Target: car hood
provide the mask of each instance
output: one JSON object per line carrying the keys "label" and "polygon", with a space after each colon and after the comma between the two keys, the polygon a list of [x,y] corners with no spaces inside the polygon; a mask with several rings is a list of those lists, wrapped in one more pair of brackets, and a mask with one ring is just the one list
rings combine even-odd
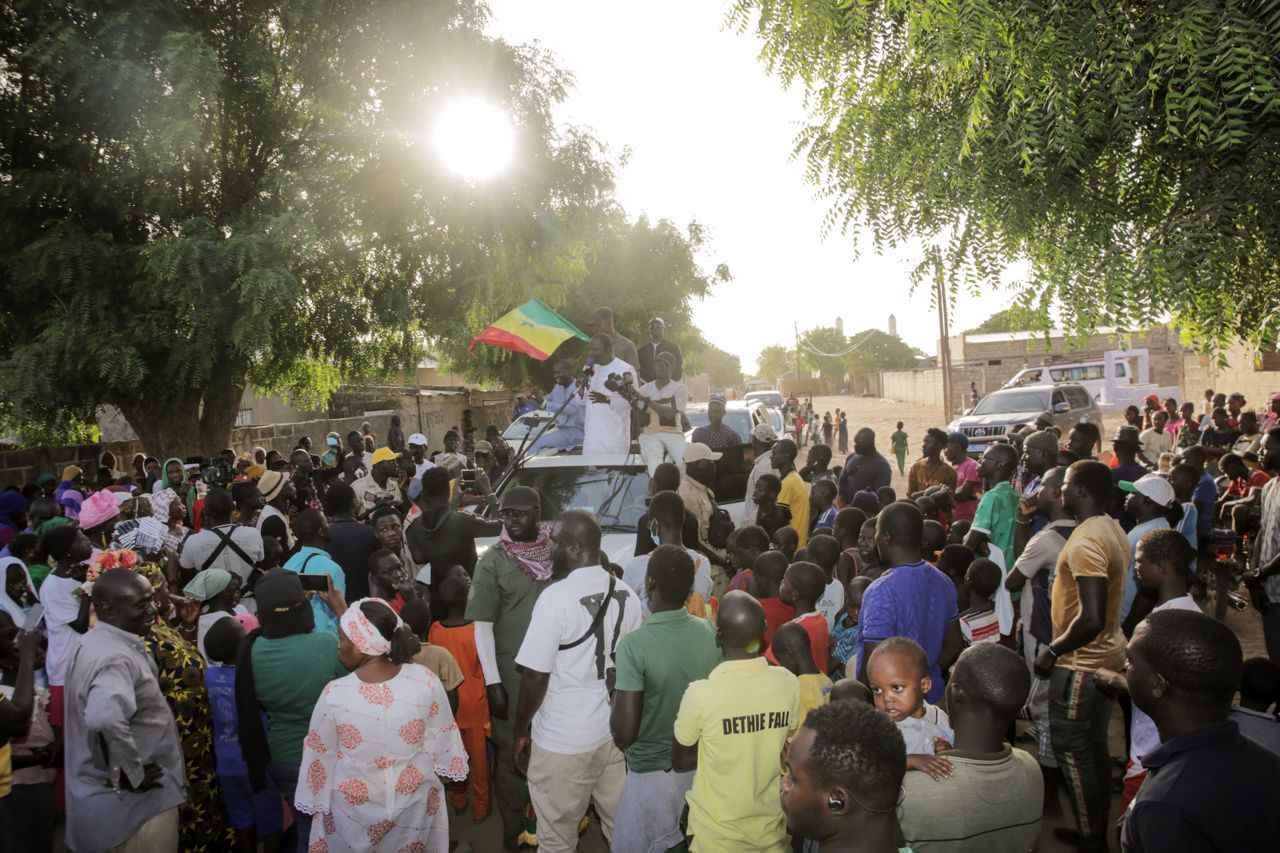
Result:
{"label": "car hood", "polygon": [[1031,411],[993,414],[987,415],[966,415],[955,422],[959,428],[1007,424],[1033,420],[1045,414],[1044,410],[1029,410]]}

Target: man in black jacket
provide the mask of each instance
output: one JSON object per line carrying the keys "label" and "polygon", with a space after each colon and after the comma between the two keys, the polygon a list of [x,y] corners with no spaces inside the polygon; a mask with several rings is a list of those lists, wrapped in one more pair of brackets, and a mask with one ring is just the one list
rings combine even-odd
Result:
{"label": "man in black jacket", "polygon": [[682,354],[678,345],[665,339],[665,322],[661,317],[655,317],[649,323],[650,341],[639,347],[637,368],[642,382],[650,382],[656,379],[655,361],[657,354],[665,352],[673,357],[671,380],[680,381],[683,373]]}

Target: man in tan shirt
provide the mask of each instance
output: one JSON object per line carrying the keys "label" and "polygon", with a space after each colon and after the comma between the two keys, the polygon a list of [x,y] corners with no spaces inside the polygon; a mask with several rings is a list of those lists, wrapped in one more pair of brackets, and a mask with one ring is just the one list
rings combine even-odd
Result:
{"label": "man in tan shirt", "polygon": [[1107,731],[1114,700],[1098,688],[1097,669],[1122,669],[1125,658],[1125,640],[1120,629],[1123,591],[1131,554],[1125,533],[1116,520],[1107,515],[1114,487],[1109,469],[1102,463],[1084,459],[1069,466],[1063,488],[1064,507],[1077,523],[1058,560],[1051,598],[1051,610],[1054,639],[1040,650],[1035,667],[1037,674],[1050,679],[1050,730],[1053,749],[1075,806],[1077,830],[1054,830],[1060,839],[1077,844],[1080,850],[1106,851],[1110,794],[1110,758],[1107,746]]}

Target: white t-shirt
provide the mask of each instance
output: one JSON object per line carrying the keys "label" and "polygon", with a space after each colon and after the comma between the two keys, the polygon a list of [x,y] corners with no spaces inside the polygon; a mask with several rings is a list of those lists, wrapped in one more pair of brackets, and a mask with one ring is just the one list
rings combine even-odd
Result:
{"label": "white t-shirt", "polygon": [[[636,593],[640,601],[643,616],[647,617],[652,613],[646,589],[647,570],[650,554],[634,557],[625,564],[622,581]],[[704,555],[686,548],[686,552],[692,559],[695,567],[692,591],[700,594],[705,600],[710,598],[713,587],[713,582],[710,572],[710,562]]]}
{"label": "white t-shirt", "polygon": [[[1132,710],[1130,749],[1130,763],[1126,770],[1125,777],[1130,778],[1145,771],[1140,758],[1158,747],[1162,742],[1157,728],[1153,720],[1135,704]],[[1190,595],[1185,595],[1168,601],[1153,608],[1152,613],[1164,610],[1185,610],[1203,612]]]}
{"label": "white t-shirt", "polygon": [[44,611],[44,619],[48,634],[48,644],[45,666],[46,675],[51,686],[63,686],[67,662],[80,635],[69,625],[78,618],[80,611],[80,598],[76,593],[81,583],[72,578],[64,578],[50,573],[40,587],[39,595]]}
{"label": "white t-shirt", "polygon": [[284,526],[286,533],[286,542],[282,543],[285,551],[287,553],[293,550],[295,543],[294,537],[287,517],[275,507],[270,505],[266,505],[261,510],[256,522],[256,528],[260,535],[266,521],[270,518],[274,517],[280,519]]}
{"label": "white t-shirt", "polygon": [[[631,422],[630,418],[631,408],[627,401],[618,394],[607,389],[604,384],[611,373],[622,375],[629,373],[634,377],[637,371],[631,366],[617,357],[607,365],[596,365],[588,386],[588,395],[584,402],[585,416],[583,454],[626,454],[630,451]],[[599,392],[609,398],[610,402],[606,404],[590,402],[590,392]]]}
{"label": "white t-shirt", "polygon": [[587,633],[609,583],[609,574],[600,566],[578,568],[545,589],[535,603],[528,629],[515,661],[520,666],[551,674],[545,697],[532,722],[532,739],[540,748],[569,756],[594,750],[610,740],[610,706],[604,673],[614,665],[609,650],[614,648],[619,605],[624,608],[618,639],[639,627],[642,621],[640,602],[634,591],[623,581],[618,581],[597,635],[565,651],[558,647],[576,642]]}
{"label": "white t-shirt", "polygon": [[[677,412],[682,413],[686,412],[688,395],[686,387],[682,383],[672,380],[660,387],[655,380],[639,386],[637,393],[643,398],[666,405],[674,406]],[[644,429],[645,433],[676,433],[683,434],[681,419],[678,415],[669,423],[664,423],[656,413],[651,410],[648,413],[648,422]]]}
{"label": "white t-shirt", "polygon": [[829,631],[833,628],[835,620],[845,604],[845,592],[843,586],[837,576],[826,587],[822,595],[816,603],[815,609],[825,617]]}
{"label": "white t-shirt", "polygon": [[[208,529],[190,535],[184,542],[179,560],[180,567],[198,571],[205,569],[205,563],[221,543],[220,538]],[[229,535],[231,541],[256,563],[263,559],[263,544],[261,535],[257,529],[241,525],[217,525],[218,530]],[[251,564],[247,564],[229,545],[224,547],[208,568],[221,568],[239,576],[245,582],[255,567]]]}
{"label": "white t-shirt", "polygon": [[1159,433],[1152,427],[1140,433],[1140,439],[1143,457],[1153,464],[1157,463],[1160,455],[1171,450],[1173,439],[1167,428]]}

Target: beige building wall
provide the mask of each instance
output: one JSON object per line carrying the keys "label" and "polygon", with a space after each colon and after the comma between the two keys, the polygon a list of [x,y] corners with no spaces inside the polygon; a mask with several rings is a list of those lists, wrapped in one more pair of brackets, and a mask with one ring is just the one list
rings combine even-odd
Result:
{"label": "beige building wall", "polygon": [[1183,357],[1183,375],[1181,385],[1184,400],[1195,401],[1199,407],[1205,389],[1228,394],[1238,391],[1244,394],[1249,407],[1262,411],[1266,409],[1268,395],[1280,390],[1280,370],[1258,369],[1263,366],[1273,366],[1272,359],[1259,357],[1254,350],[1239,342],[1225,353],[1226,367],[1220,366],[1214,356],[1187,352]]}

